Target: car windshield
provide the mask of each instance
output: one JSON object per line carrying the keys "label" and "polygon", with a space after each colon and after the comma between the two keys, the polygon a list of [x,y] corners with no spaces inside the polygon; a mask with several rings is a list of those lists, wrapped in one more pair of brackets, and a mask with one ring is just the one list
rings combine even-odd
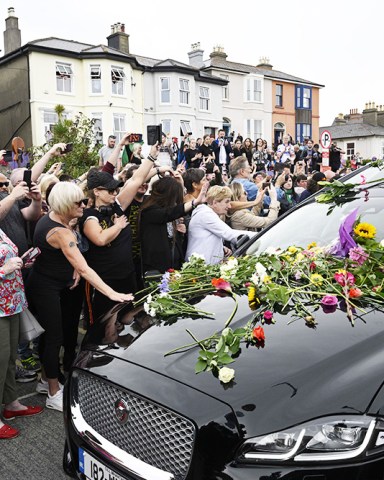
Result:
{"label": "car windshield", "polygon": [[326,215],[329,211],[329,205],[314,202],[304,205],[290,214],[264,233],[251,244],[246,253],[247,255],[258,254],[264,251],[269,247],[281,248],[284,249],[293,245],[305,248],[309,243],[316,242],[318,246],[326,246],[335,242],[338,238],[339,227],[344,218],[352,211],[357,208],[361,221],[369,223],[375,226],[377,230],[376,237],[378,241],[384,240],[384,206],[383,197],[377,197],[369,198],[367,202],[363,196],[335,208],[330,215]]}

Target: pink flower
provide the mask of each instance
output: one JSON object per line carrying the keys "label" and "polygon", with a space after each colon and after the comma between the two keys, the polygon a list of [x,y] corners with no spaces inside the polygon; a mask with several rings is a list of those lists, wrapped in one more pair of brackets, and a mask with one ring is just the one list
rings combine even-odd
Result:
{"label": "pink flower", "polygon": [[341,286],[352,285],[355,283],[355,277],[349,272],[343,271],[345,272],[339,272],[334,274],[334,278]]}
{"label": "pink flower", "polygon": [[352,248],[349,250],[349,255],[350,259],[357,263],[358,265],[362,265],[367,259],[369,255],[361,246],[357,246]]}
{"label": "pink flower", "polygon": [[360,185],[365,185],[366,183],[366,176],[362,174],[360,175],[361,179]]}
{"label": "pink flower", "polygon": [[337,297],[334,295],[325,295],[321,300],[321,304],[328,306],[330,306],[337,305],[338,301]]}
{"label": "pink flower", "polygon": [[268,321],[272,319],[273,317],[273,312],[270,310],[266,310],[263,315],[264,319]]}
{"label": "pink flower", "polygon": [[230,283],[221,278],[213,278],[211,282],[212,284],[216,289],[217,290],[223,290],[228,292],[232,292],[232,291]]}

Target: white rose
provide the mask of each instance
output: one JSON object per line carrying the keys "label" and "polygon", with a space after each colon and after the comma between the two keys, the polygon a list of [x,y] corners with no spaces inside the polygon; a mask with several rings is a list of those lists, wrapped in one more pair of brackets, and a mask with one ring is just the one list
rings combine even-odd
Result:
{"label": "white rose", "polygon": [[155,317],[156,315],[156,311],[153,307],[151,310],[150,308],[149,314],[150,316]]}
{"label": "white rose", "polygon": [[265,254],[270,255],[274,255],[278,254],[281,250],[280,248],[275,248],[277,247],[269,246],[264,252]]}
{"label": "white rose", "polygon": [[144,311],[148,314],[149,314],[150,308],[150,307],[149,303],[145,302],[144,305]]}
{"label": "white rose", "polygon": [[379,243],[381,244],[379,244],[381,248],[384,248],[384,239]]}
{"label": "white rose", "polygon": [[227,367],[222,367],[219,371],[219,380],[223,383],[229,383],[234,378],[235,374],[235,370]]}

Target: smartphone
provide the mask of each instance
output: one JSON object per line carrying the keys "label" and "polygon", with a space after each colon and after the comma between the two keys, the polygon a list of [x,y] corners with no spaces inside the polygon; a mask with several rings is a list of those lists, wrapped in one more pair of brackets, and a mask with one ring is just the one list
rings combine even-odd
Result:
{"label": "smartphone", "polygon": [[23,181],[26,182],[29,189],[31,188],[32,179],[31,178],[31,174],[32,174],[31,170],[25,170],[23,174]]}
{"label": "smartphone", "polygon": [[[206,163],[206,173],[211,174],[209,173],[213,173],[214,167],[214,163],[211,161],[210,161]],[[223,169],[223,174],[224,172],[224,167]]]}
{"label": "smartphone", "polygon": [[262,185],[262,189],[264,190],[265,188],[269,188],[271,184],[270,181],[265,181],[267,182],[263,182]]}
{"label": "smartphone", "polygon": [[65,149],[61,152],[64,154],[66,154],[72,151],[73,149],[73,143],[67,143]]}
{"label": "smartphone", "polygon": [[127,140],[128,140],[129,143],[138,143],[142,141],[142,136],[144,135],[140,134],[133,133],[129,135]]}
{"label": "smartphone", "polygon": [[160,124],[158,125],[148,125],[147,128],[147,144],[150,145],[155,145],[157,141],[160,146],[162,142],[162,125]]}
{"label": "smartphone", "polygon": [[38,256],[41,252],[39,248],[37,247],[36,247],[22,257],[23,262],[24,266],[27,262],[29,262]]}

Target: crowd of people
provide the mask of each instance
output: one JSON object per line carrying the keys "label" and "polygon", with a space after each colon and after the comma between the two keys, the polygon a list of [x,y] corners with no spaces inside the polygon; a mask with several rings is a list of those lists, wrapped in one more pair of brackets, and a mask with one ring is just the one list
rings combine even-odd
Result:
{"label": "crowd of people", "polygon": [[[43,412],[41,407],[25,406],[17,400],[16,381],[36,381],[36,391],[47,396],[46,407],[62,412],[64,378],[76,356],[79,321],[81,317],[85,328],[95,324],[117,302],[132,302],[136,293],[144,286],[146,276],[179,268],[194,252],[203,255],[208,263],[214,264],[231,255],[238,242],[254,235],[296,204],[321,188],[318,182],[331,179],[342,170],[342,151],[334,145],[335,153],[330,156],[331,169],[322,173],[319,147],[309,139],[302,145],[293,145],[289,135],[285,135],[276,149],[270,149],[264,139],[227,138],[224,129],[219,131],[216,139],[208,135],[198,140],[187,134],[180,145],[163,134],[162,142],[150,147],[149,155],[145,158],[140,144],[130,145],[128,132],[119,141],[111,135],[106,146],[100,150],[100,163],[76,179],[61,173],[60,162],[66,147],[64,143],[55,144],[30,169],[16,168],[7,176],[0,174],[0,274],[1,280],[0,327],[0,397],[5,405],[0,423],[0,439],[14,438],[20,432],[4,422],[17,416],[31,416]],[[28,307],[45,331],[35,342],[19,342],[19,317]],[[33,248],[39,251],[34,259],[26,260]],[[53,159],[57,161],[47,170]]]}

